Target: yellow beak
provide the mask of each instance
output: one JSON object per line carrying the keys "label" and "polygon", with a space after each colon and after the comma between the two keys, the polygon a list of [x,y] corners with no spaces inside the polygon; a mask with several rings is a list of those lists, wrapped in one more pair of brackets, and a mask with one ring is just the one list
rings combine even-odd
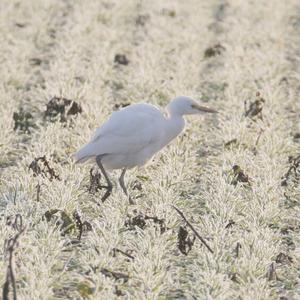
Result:
{"label": "yellow beak", "polygon": [[196,104],[193,104],[192,107],[199,110],[199,111],[211,113],[218,113],[218,111],[207,107]]}

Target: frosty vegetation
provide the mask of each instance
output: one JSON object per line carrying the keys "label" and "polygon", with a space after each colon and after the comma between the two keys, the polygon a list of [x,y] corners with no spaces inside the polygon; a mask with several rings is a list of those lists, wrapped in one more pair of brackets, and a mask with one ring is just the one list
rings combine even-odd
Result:
{"label": "frosty vegetation", "polygon": [[[44,1],[0,0],[0,113],[0,281],[3,299],[13,299],[14,294],[20,300],[48,299],[299,299],[300,245],[300,143],[300,28],[300,1],[187,0],[145,1],[136,0]],[[101,186],[104,182],[93,165],[74,165],[71,155],[90,138],[92,133],[113,111],[131,103],[143,101],[164,107],[174,95],[190,95],[221,112],[216,116],[189,117],[186,131],[159,154],[146,168],[129,170],[126,180],[137,205],[130,205],[119,186],[103,204],[100,200],[105,191]],[[212,251],[201,242],[173,206],[179,209]],[[119,173],[110,173],[115,183]]]}

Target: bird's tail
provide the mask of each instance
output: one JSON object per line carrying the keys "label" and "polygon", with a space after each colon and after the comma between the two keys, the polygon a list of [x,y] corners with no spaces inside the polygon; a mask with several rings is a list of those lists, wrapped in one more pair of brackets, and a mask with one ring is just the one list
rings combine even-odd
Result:
{"label": "bird's tail", "polygon": [[75,163],[83,163],[88,160],[96,156],[92,154],[90,150],[90,144],[87,144],[82,147],[75,153],[74,152],[73,156],[75,160]]}

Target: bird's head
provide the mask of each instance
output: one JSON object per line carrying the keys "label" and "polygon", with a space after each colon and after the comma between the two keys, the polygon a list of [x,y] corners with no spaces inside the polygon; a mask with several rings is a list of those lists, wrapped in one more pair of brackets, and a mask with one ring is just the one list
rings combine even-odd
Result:
{"label": "bird's head", "polygon": [[167,107],[167,111],[172,115],[176,114],[180,115],[197,114],[204,112],[209,113],[217,113],[217,111],[213,109],[203,106],[197,101],[190,97],[184,96],[179,96],[170,101]]}

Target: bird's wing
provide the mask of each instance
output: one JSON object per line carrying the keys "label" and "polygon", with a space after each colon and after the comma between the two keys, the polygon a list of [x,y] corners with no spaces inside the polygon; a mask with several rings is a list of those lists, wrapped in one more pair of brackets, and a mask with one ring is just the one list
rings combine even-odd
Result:
{"label": "bird's wing", "polygon": [[116,153],[120,154],[137,152],[141,150],[151,143],[159,140],[162,133],[160,126],[164,119],[162,113],[154,106],[147,104],[135,104],[113,113],[109,119],[100,127],[96,131],[88,145],[90,155],[99,155],[109,153]]}

